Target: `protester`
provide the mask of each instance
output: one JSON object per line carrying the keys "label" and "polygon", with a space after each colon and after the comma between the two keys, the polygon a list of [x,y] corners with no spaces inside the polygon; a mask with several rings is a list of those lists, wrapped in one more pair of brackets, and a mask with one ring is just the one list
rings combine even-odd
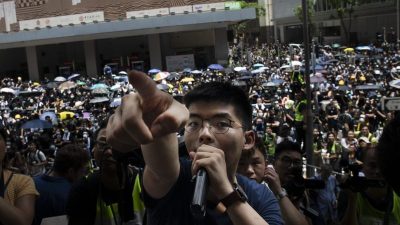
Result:
{"label": "protester", "polygon": [[36,202],[34,224],[40,225],[44,218],[66,215],[66,206],[68,197],[72,184],[79,179],[87,174],[89,158],[87,154],[83,149],[83,147],[75,144],[67,144],[57,151],[52,171],[48,175],[44,174],[36,177],[34,179],[36,187],[40,195]]}
{"label": "protester", "polygon": [[266,153],[265,148],[261,140],[257,138],[256,139],[255,144],[253,148],[249,150],[245,151],[242,151],[242,153],[238,166],[237,172],[245,176],[258,182],[258,183],[262,183],[266,184],[264,180],[265,180],[264,174],[268,163],[268,159]]}
{"label": "protester", "polygon": [[[96,142],[93,150],[93,154],[97,165],[99,166],[99,170],[78,181],[72,188],[69,197],[67,205],[68,224],[74,225],[105,224],[142,224],[143,218],[144,208],[139,195],[135,194],[139,178],[138,171],[128,166],[127,161],[120,161],[127,156],[116,157],[116,150],[111,147],[107,142],[106,137],[106,129],[107,119],[100,124],[100,127],[95,136]],[[138,210],[138,205],[141,206]]]}
{"label": "protester", "polygon": [[0,162],[1,164],[0,168],[1,172],[0,201],[0,224],[15,225],[19,224],[26,225],[31,225],[34,217],[35,209],[35,201],[39,194],[36,189],[33,181],[30,177],[23,175],[14,173],[6,169],[3,162],[6,152],[6,145],[7,135],[3,128],[0,132]]}
{"label": "protester", "polygon": [[[399,203],[400,201],[399,197],[389,186],[385,185],[380,187],[370,186],[366,183],[364,184],[367,186],[361,187],[361,190],[355,189],[357,190],[347,191],[347,209],[341,222],[342,225],[369,224],[373,223],[378,224],[400,224],[400,207]],[[377,151],[375,148],[371,147],[364,152],[363,162],[363,172],[367,179],[381,179],[382,177],[376,158]],[[357,193],[353,191],[360,191]]]}
{"label": "protester", "polygon": [[268,167],[266,170],[265,179],[274,194],[277,198],[281,209],[282,217],[286,224],[312,224],[310,219],[307,219],[304,214],[301,214],[300,207],[308,207],[308,200],[305,195],[305,193],[295,193],[288,189],[289,185],[295,181],[299,177],[299,171],[301,177],[302,165],[301,150],[299,144],[289,141],[283,141],[276,146],[275,158],[273,167]]}
{"label": "protester", "polygon": [[[265,185],[258,184],[242,176],[236,176],[236,170],[242,150],[249,150],[254,144],[255,133],[251,130],[251,106],[242,90],[227,84],[214,82],[199,86],[185,96],[185,102],[187,109],[166,94],[156,90],[155,84],[142,73],[132,71],[129,75],[132,84],[138,90],[139,94],[131,95],[124,99],[124,103],[110,119],[108,126],[107,139],[114,146],[136,142],[142,143],[142,150],[146,164],[143,180],[145,201],[148,212],[148,224],[193,224],[195,219],[192,215],[189,208],[193,195],[194,183],[190,181],[200,168],[204,168],[207,172],[210,182],[207,198],[208,202],[213,202],[214,208],[208,203],[204,221],[220,224],[282,224],[280,217],[279,207],[275,199]],[[176,133],[185,122],[185,143],[192,160],[178,159],[178,149]]]}

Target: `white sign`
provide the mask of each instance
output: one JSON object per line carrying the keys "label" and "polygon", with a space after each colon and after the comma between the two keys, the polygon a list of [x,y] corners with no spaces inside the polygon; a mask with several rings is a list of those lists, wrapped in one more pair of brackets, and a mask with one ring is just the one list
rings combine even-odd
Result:
{"label": "white sign", "polygon": [[190,55],[184,55],[168,56],[166,57],[166,61],[167,71],[171,72],[176,71],[182,71],[186,68],[189,68],[194,69],[195,67],[194,55],[192,54],[188,54]]}
{"label": "white sign", "polygon": [[400,110],[400,97],[396,97],[392,98],[382,98],[382,110],[396,111]]}
{"label": "white sign", "polygon": [[177,7],[171,7],[170,9],[170,13],[181,14],[186,13],[184,12],[192,13],[193,11],[193,7],[191,6],[179,6]]}
{"label": "white sign", "polygon": [[219,10],[225,10],[225,3],[223,2],[219,2],[221,3],[202,4],[193,5],[193,10],[194,12],[201,11],[211,11],[212,9]]}
{"label": "white sign", "polygon": [[35,29],[36,27],[43,28],[48,27],[46,26],[54,27],[60,25],[67,26],[65,25],[74,24],[79,24],[83,22],[87,23],[91,23],[94,21],[100,21],[98,22],[104,21],[104,13],[103,11],[99,11],[97,12],[87,13],[64,16],[34,19],[32,20],[27,20],[21,21],[19,22],[20,30],[29,29]]}
{"label": "white sign", "polygon": [[140,18],[145,16],[149,16],[165,15],[169,15],[169,8],[160,8],[158,9],[154,9],[138,11],[131,11],[126,13],[128,19],[129,18],[133,17],[137,18]]}

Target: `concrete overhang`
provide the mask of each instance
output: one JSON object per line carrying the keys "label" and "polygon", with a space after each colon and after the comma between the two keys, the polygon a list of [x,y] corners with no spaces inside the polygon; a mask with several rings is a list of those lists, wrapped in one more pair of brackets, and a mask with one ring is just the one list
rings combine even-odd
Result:
{"label": "concrete overhang", "polygon": [[122,37],[164,33],[208,29],[225,27],[228,25],[239,21],[256,19],[256,12],[254,8],[247,8],[239,10],[232,10],[209,12],[202,12],[190,14],[172,15],[166,16],[131,19],[127,19],[116,21],[94,23],[60,27],[45,28],[38,30],[34,30],[5,33],[0,34],[0,49],[23,47],[62,43],[91,40]]}

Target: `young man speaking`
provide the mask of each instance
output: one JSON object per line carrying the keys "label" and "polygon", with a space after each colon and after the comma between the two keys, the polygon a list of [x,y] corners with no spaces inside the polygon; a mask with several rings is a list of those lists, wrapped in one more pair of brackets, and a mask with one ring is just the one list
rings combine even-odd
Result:
{"label": "young man speaking", "polygon": [[[201,223],[208,224],[234,224],[239,225],[254,224],[282,224],[279,206],[271,191],[262,185],[236,174],[236,170],[242,151],[250,149],[254,144],[255,135],[251,128],[251,106],[245,93],[237,87],[224,83],[213,82],[200,85],[185,96],[186,107],[173,99],[172,96],[158,90],[154,82],[145,74],[138,72],[129,72],[130,82],[139,93],[125,96],[121,105],[110,119],[107,129],[107,141],[117,149],[126,150],[139,143],[141,146],[146,165],[143,177],[143,184],[149,224],[197,224],[190,210],[195,184],[192,180],[193,175],[201,168],[207,171],[209,183],[206,214]],[[183,125],[185,129],[185,143],[191,159],[179,159],[176,133]]]}

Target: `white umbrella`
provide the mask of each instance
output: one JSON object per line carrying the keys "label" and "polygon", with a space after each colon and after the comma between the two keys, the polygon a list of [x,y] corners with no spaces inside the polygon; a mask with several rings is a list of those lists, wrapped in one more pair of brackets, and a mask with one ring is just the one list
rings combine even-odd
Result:
{"label": "white umbrella", "polygon": [[253,74],[262,73],[265,71],[262,69],[257,69],[250,72]]}
{"label": "white umbrella", "polygon": [[284,65],[279,68],[281,69],[286,69],[290,68],[290,65]]}
{"label": "white umbrella", "polygon": [[192,74],[202,74],[202,71],[196,70],[191,71]]}
{"label": "white umbrella", "polygon": [[115,98],[115,100],[114,98],[110,104],[110,107],[119,107],[117,106],[121,105],[121,98]]}
{"label": "white umbrella", "polygon": [[302,66],[302,63],[299,61],[292,61],[291,64],[293,66]]}
{"label": "white umbrella", "polygon": [[109,98],[105,97],[97,97],[95,98],[90,100],[89,103],[94,104],[98,103],[107,102],[109,101]]}
{"label": "white umbrella", "polygon": [[80,76],[80,74],[73,74],[67,78],[69,79],[67,80],[70,80]]}
{"label": "white umbrella", "polygon": [[63,82],[67,80],[65,77],[59,76],[55,78],[54,81],[59,82]]}
{"label": "white umbrella", "polygon": [[247,68],[245,67],[236,67],[235,66],[234,71],[238,72],[247,70]]}
{"label": "white umbrella", "polygon": [[119,89],[120,89],[121,85],[118,83],[116,84],[111,87],[110,86],[110,90],[115,91]]}
{"label": "white umbrella", "polygon": [[17,92],[13,89],[5,87],[6,88],[1,88],[0,91],[0,93],[9,93],[15,95],[16,93]]}
{"label": "white umbrella", "polygon": [[395,88],[400,89],[400,79],[395,79],[397,80],[393,80],[390,82],[389,83],[390,86]]}

